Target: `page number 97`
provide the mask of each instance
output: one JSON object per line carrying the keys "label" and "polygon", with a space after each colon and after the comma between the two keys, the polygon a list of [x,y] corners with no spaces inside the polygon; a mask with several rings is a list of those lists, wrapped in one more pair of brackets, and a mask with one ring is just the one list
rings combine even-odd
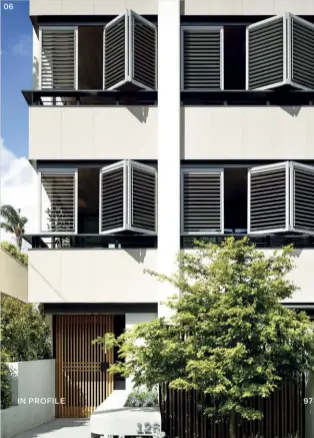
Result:
{"label": "page number 97", "polygon": [[3,3],[3,9],[6,10],[13,10],[14,8],[13,3]]}

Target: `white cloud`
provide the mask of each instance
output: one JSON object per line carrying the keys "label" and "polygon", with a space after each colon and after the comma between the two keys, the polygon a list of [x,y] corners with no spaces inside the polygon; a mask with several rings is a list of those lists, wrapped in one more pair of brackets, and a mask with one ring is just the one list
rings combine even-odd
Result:
{"label": "white cloud", "polygon": [[32,37],[27,35],[20,35],[19,40],[15,43],[12,46],[12,52],[14,55],[21,56],[30,56],[32,53]]}
{"label": "white cloud", "polygon": [[[22,214],[28,218],[28,222],[25,229],[26,233],[35,233],[38,228],[38,208],[37,174],[25,157],[18,158],[4,146],[3,140],[1,137],[0,150],[0,201],[1,205],[6,204],[10,204],[15,208],[20,208]],[[9,235],[1,229],[0,240],[5,240],[15,242],[14,237]]]}

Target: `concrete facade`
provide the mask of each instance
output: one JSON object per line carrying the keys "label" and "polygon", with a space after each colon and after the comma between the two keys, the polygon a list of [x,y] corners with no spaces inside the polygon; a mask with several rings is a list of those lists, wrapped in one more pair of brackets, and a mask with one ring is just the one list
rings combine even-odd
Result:
{"label": "concrete facade", "polygon": [[0,247],[0,292],[15,298],[19,299],[20,301],[27,302],[28,298],[28,275],[27,268],[8,254],[4,249]]}

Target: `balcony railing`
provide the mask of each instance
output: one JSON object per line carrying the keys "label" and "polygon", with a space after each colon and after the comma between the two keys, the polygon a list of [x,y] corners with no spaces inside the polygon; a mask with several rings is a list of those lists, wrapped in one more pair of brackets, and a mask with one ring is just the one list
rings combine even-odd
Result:
{"label": "balcony railing", "polygon": [[[312,106],[314,101],[314,91],[286,90],[277,90],[257,91],[237,90],[211,91],[202,90],[198,91],[181,91],[181,105],[184,106]],[[29,106],[55,106],[59,105],[70,106],[78,105],[83,106],[93,106],[97,105],[108,106],[118,105],[123,106],[158,106],[158,91],[115,91],[93,90],[54,90],[23,90],[22,92],[26,101]]]}
{"label": "balcony railing", "polygon": [[[158,240],[157,236],[129,235],[104,236],[96,234],[60,235],[44,234],[36,234],[32,235],[25,235],[24,238],[34,249],[90,249],[94,248],[113,249],[158,248]],[[309,236],[293,234],[291,235],[277,234],[279,235],[269,235],[249,236],[249,241],[255,244],[257,248],[279,248],[291,244],[297,249],[314,248],[314,236]],[[181,249],[192,249],[196,247],[196,241],[210,242],[217,244],[221,244],[225,238],[232,236],[238,240],[248,235],[235,233],[234,234],[212,235],[203,236],[197,235],[181,236]]]}

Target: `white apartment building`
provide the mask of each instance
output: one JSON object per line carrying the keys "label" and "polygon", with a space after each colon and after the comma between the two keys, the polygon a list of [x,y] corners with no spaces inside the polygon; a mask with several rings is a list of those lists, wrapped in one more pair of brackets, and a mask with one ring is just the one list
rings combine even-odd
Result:
{"label": "white apartment building", "polygon": [[198,236],[218,243],[227,235],[249,235],[261,250],[268,252],[292,242],[296,245],[295,268],[291,275],[299,288],[287,305],[314,312],[314,122],[312,105],[314,100],[314,2],[309,0],[90,0],[30,0],[30,15],[33,25],[33,90],[22,91],[29,106],[29,159],[38,173],[38,232],[30,236],[28,295],[30,302],[41,302],[51,321],[57,370],[57,396],[72,400],[57,409],[57,416],[87,416],[113,389],[125,387],[123,379],[109,377],[105,370],[117,352],[105,352],[91,345],[91,340],[109,330],[118,333],[135,323],[168,314],[162,303],[173,291],[170,286],[157,282],[143,271],[149,269],[168,274],[174,271],[177,251],[193,251],[193,239]]}

